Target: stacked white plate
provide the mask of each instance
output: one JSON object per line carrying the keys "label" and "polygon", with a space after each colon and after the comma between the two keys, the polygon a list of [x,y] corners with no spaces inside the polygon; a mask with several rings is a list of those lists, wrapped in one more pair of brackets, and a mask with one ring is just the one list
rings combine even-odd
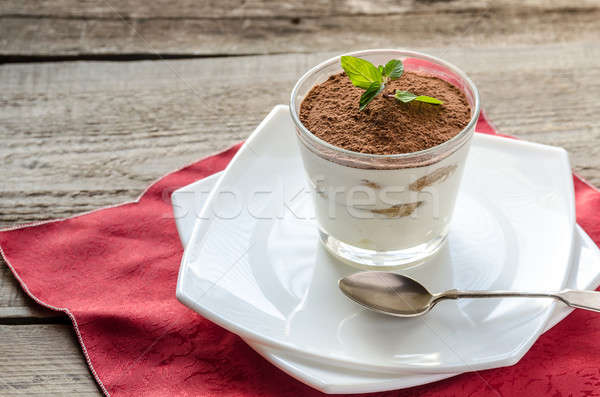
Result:
{"label": "stacked white plate", "polygon": [[[185,249],[177,286],[177,298],[190,308],[241,337],[269,361],[306,384],[328,393],[359,393],[404,388],[446,378],[460,373],[515,364],[544,331],[565,317],[571,310],[546,299],[499,299],[442,301],[431,313],[419,318],[399,319],[367,311],[346,298],[337,288],[337,279],[357,271],[328,255],[318,241],[311,201],[302,168],[294,130],[287,106],[276,106],[237,153],[225,171],[178,190],[172,196],[178,229]],[[600,282],[600,251],[575,222],[573,184],[567,155],[564,149],[476,133],[469,156],[448,241],[441,252],[424,265],[404,271],[434,292],[453,288],[470,289],[559,290],[563,288],[594,289]]]}

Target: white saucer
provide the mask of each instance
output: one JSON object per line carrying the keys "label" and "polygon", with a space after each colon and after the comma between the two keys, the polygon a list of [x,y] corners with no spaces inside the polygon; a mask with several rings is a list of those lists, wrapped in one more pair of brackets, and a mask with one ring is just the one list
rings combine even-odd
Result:
{"label": "white saucer", "polygon": [[[261,345],[249,343],[251,347],[268,360],[290,375],[322,392],[335,394],[346,393],[367,393],[403,389],[425,384],[452,377],[459,374],[384,374],[375,372],[350,370],[333,366],[322,365],[282,352]],[[600,250],[587,234],[578,226],[578,236],[580,252],[567,284],[568,288],[595,290],[600,284]],[[563,305],[557,305],[544,331],[547,331],[567,316],[573,309]]]}
{"label": "white saucer", "polygon": [[[364,393],[400,389],[424,384],[447,378],[458,374],[407,374],[401,375],[379,374],[375,372],[353,370],[324,365],[299,358],[282,351],[278,351],[256,343],[248,342],[253,349],[287,373],[299,380],[321,391],[328,393]],[[220,172],[211,176],[179,189],[173,193],[172,200],[177,228],[184,248],[192,234],[194,225],[208,195],[222,173]],[[575,264],[572,269],[567,287],[577,289],[595,289],[600,283],[600,251],[596,245],[581,228],[577,225]],[[549,329],[569,314],[573,310],[563,305],[557,305],[545,330]]]}
{"label": "white saucer", "polygon": [[[362,309],[345,298],[335,286],[338,278],[355,271],[329,256],[319,244],[311,214],[312,204],[304,189],[304,176],[287,107],[278,106],[265,119],[234,158],[208,198],[193,232],[183,258],[177,288],[177,296],[182,302],[218,324],[241,336],[252,344],[261,344],[312,362],[364,371],[438,374],[457,373],[514,364],[543,331],[555,305],[544,299],[528,300],[508,299],[443,302],[427,316],[413,319],[388,318]],[[432,291],[451,288],[476,289],[554,290],[564,288],[568,278],[573,251],[574,217],[572,180],[566,152],[558,148],[477,134],[473,142],[448,243],[439,254],[425,265],[404,272],[424,283]]]}

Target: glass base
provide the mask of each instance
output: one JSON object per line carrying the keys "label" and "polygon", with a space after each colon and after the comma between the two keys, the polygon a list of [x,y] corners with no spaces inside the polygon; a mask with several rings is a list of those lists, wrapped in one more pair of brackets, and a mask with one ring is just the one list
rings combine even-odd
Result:
{"label": "glass base", "polygon": [[333,237],[323,230],[319,229],[320,240],[328,251],[335,257],[348,265],[365,270],[384,270],[405,269],[420,265],[427,259],[435,254],[442,246],[446,240],[447,234],[433,239],[427,242],[407,249],[386,251],[378,251],[356,247],[352,245],[345,243]]}

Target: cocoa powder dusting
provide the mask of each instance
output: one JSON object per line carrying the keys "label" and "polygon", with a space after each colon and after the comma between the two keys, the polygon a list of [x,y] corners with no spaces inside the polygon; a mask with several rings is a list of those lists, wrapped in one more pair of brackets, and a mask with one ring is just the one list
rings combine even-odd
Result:
{"label": "cocoa powder dusting", "polygon": [[[389,82],[383,93],[377,96],[364,110],[359,111],[359,99],[364,90],[352,85],[345,72],[330,76],[328,80],[312,88],[301,104],[299,118],[308,130],[318,137],[334,145],[351,151],[374,154],[387,154],[408,153],[423,150],[441,144],[458,134],[468,123],[471,117],[470,107],[464,94],[453,85],[439,78],[406,71],[399,79]],[[393,94],[396,89],[409,91],[417,95],[425,95],[434,97],[444,101],[443,105],[433,105],[415,101],[407,103],[403,103],[391,98],[385,98],[382,94]]]}

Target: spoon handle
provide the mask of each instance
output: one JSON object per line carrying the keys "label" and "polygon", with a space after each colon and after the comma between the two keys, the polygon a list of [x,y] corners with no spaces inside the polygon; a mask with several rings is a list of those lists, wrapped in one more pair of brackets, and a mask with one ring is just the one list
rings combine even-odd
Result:
{"label": "spoon handle", "polygon": [[552,293],[536,293],[526,292],[504,291],[468,291],[450,290],[435,296],[435,300],[448,299],[471,298],[515,297],[527,297],[531,298],[540,297],[552,298],[560,301],[571,307],[600,312],[600,292],[584,290],[574,290],[566,289],[561,291]]}
{"label": "spoon handle", "polygon": [[571,307],[584,309],[594,311],[600,311],[600,292],[593,291],[579,290],[574,290],[566,289],[556,294],[557,298],[566,304]]}

